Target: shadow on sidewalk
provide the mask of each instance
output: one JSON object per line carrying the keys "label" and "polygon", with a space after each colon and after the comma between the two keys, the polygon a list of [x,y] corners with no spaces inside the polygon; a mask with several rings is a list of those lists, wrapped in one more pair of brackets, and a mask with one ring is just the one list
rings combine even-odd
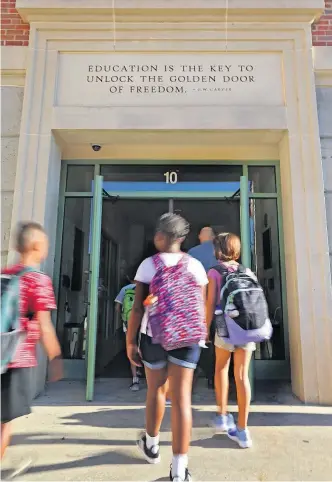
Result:
{"label": "shadow on sidewalk", "polygon": [[[123,410],[113,409],[102,409],[96,412],[90,413],[75,413],[67,417],[61,418],[63,425],[73,425],[95,427],[126,428],[130,429],[134,428],[138,429],[144,427],[145,411],[141,408],[136,409],[129,409]],[[250,426],[274,426],[278,427],[315,426],[332,426],[332,414],[302,413],[265,411],[263,412],[253,412],[250,414],[249,421]],[[193,425],[196,428],[208,427],[213,410],[211,412],[198,410],[194,408],[193,413],[194,420]],[[166,410],[162,431],[168,431],[170,427],[170,410]]]}
{"label": "shadow on sidewalk", "polygon": [[[29,474],[44,472],[57,471],[86,467],[117,465],[145,465],[146,461],[139,457],[134,457],[118,451],[109,451],[93,456],[85,457],[83,458],[61,463],[53,463],[42,465],[35,465],[28,470]],[[6,480],[10,472],[9,470],[3,470],[1,473],[1,480]]]}

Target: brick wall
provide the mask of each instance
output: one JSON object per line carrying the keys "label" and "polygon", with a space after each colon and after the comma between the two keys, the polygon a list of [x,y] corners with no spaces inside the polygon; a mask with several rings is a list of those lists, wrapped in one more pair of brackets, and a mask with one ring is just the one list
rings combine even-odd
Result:
{"label": "brick wall", "polygon": [[317,24],[313,25],[312,32],[313,30],[313,45],[318,46],[328,46],[328,45],[332,46],[332,0],[325,0],[326,9],[324,15],[322,16]]}
{"label": "brick wall", "polygon": [[29,41],[29,24],[25,24],[22,20],[15,8],[15,0],[1,0],[1,45],[14,46],[24,46],[28,45]]}
{"label": "brick wall", "polygon": [[[1,45],[16,45],[21,46],[28,45],[29,39],[29,25],[22,21],[15,8],[15,0],[1,0],[1,9],[2,13],[1,24]],[[313,25],[313,44],[317,46],[323,46],[332,45],[332,0],[325,0],[326,6],[326,11],[317,24]]]}

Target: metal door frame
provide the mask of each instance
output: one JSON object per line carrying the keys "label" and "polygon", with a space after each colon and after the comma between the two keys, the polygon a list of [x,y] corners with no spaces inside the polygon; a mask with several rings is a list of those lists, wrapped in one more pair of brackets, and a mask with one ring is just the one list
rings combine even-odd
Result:
{"label": "metal door frame", "polygon": [[[285,360],[255,360],[256,374],[260,378],[264,378],[273,373],[289,372],[289,345],[287,307],[286,277],[282,214],[280,167],[278,161],[248,161],[244,162],[232,161],[199,161],[198,165],[242,165],[242,175],[240,181],[240,215],[242,250],[242,258],[245,265],[250,266],[251,261],[249,217],[249,199],[276,199],[277,203],[281,282],[281,290],[283,310],[283,322],[285,349]],[[67,167],[73,165],[94,165],[95,179],[101,179],[100,172],[101,165],[114,164],[132,164],[136,165],[161,164],[170,168],[174,165],[185,165],[192,164],[191,160],[172,163],[160,160],[154,161],[149,160],[136,162],[130,161],[126,162],[113,160],[109,161],[77,160],[73,161],[63,161],[60,186],[59,207],[57,229],[57,238],[54,275],[54,283],[58,293],[60,282],[60,265],[62,244],[65,198],[93,198],[94,211],[99,208],[97,218],[100,212],[100,219],[93,222],[96,227],[100,225],[100,234],[101,231],[102,202],[96,200],[93,192],[76,192],[66,191]],[[221,192],[180,192],[171,194],[163,192],[144,193],[132,191],[121,194],[121,199],[163,199],[168,198],[171,206],[172,200],[179,199],[211,199],[222,200],[235,194],[229,191]],[[248,186],[248,166],[255,166],[259,167],[270,166],[275,167],[277,188],[275,193],[250,193]],[[91,364],[95,362],[95,349],[91,348],[95,336],[93,327],[88,346],[94,353],[92,357],[88,356],[87,365],[87,399],[93,398],[93,386],[91,381],[94,377],[94,368]],[[97,319],[97,313],[94,315],[90,304],[91,315]],[[95,264],[100,252],[95,254]],[[98,273],[93,276],[98,279]]]}

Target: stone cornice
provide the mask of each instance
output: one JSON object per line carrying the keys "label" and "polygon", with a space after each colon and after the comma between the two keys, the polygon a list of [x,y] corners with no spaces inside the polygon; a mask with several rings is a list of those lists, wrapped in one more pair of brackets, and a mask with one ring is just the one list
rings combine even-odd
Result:
{"label": "stone cornice", "polygon": [[[117,21],[141,21],[162,22],[169,21],[194,22],[224,20],[226,16],[226,0],[123,0],[116,2],[115,16]],[[278,22],[282,21],[311,22],[317,19],[324,12],[324,0],[228,0],[229,7],[227,17],[229,22]],[[16,0],[16,7],[25,22],[44,21],[54,21],[75,22],[79,21],[102,22],[113,21],[112,1],[108,0]]]}
{"label": "stone cornice", "polygon": [[1,84],[4,86],[24,86],[25,80],[26,67],[28,47],[12,46],[1,46]]}

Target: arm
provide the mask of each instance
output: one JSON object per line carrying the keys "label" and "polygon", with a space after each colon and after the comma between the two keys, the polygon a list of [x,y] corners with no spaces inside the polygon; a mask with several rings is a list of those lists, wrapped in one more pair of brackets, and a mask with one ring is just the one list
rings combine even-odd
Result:
{"label": "arm", "polygon": [[61,350],[59,342],[57,338],[55,330],[51,320],[50,311],[41,311],[37,313],[37,319],[39,322],[41,334],[41,342],[50,361],[57,357],[61,356]]}
{"label": "arm", "polygon": [[144,307],[143,303],[148,294],[148,285],[144,284],[138,281],[136,284],[134,305],[130,316],[128,324],[127,339],[127,354],[129,359],[133,364],[137,366],[141,366],[141,363],[139,359],[138,349],[137,342],[137,337],[138,333],[144,313]]}
{"label": "arm", "polygon": [[208,286],[206,304],[206,321],[208,330],[209,332],[210,328],[214,315],[216,303],[216,282],[214,278],[210,277],[208,277],[209,282]]}
{"label": "arm", "polygon": [[61,348],[53,325],[51,320],[50,311],[38,311],[37,314],[37,319],[39,322],[41,334],[41,341],[45,351],[50,361],[49,372],[49,381],[54,382],[63,378],[63,364],[61,356]]}

